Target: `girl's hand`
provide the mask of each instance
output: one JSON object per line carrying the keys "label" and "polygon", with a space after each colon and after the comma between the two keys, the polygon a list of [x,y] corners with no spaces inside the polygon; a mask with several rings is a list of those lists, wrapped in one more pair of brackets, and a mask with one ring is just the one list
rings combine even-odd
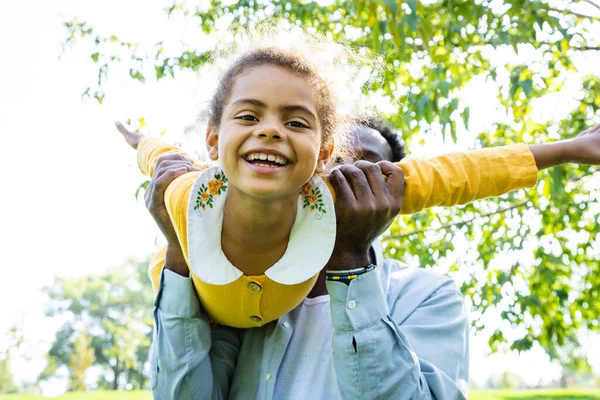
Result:
{"label": "girl's hand", "polygon": [[597,125],[582,132],[570,141],[570,161],[578,164],[595,165],[600,165],[600,124]]}
{"label": "girl's hand", "polygon": [[166,263],[165,268],[169,269],[181,275],[185,276],[189,276],[189,270],[179,243],[176,232],[168,214],[164,199],[165,190],[173,180],[187,172],[199,170],[193,164],[191,160],[180,154],[168,154],[158,158],[157,164],[153,175],[144,196],[146,206],[152,216],[165,237],[167,241]]}
{"label": "girl's hand", "polygon": [[122,123],[117,121],[115,124],[116,127],[123,136],[128,144],[134,149],[137,149],[139,142],[145,135],[136,132],[132,132],[127,129]]}
{"label": "girl's hand", "polygon": [[600,165],[600,125],[595,126],[582,132],[574,138],[550,143],[531,145],[529,147],[534,157],[538,170],[568,163],[573,163],[585,165]]}

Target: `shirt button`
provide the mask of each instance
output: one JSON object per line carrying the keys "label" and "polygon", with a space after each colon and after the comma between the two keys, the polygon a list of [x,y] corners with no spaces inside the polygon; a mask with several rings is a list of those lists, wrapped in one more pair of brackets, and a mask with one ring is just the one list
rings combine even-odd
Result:
{"label": "shirt button", "polygon": [[357,305],[357,302],[355,300],[351,300],[347,303],[347,307],[352,310],[353,309],[355,309]]}
{"label": "shirt button", "polygon": [[252,321],[257,323],[262,322],[262,318],[258,316],[250,316],[250,320],[252,320]]}
{"label": "shirt button", "polygon": [[268,381],[271,379],[271,374],[269,373],[268,372],[265,376],[265,380]]}
{"label": "shirt button", "polygon": [[283,326],[286,328],[290,328],[291,324],[289,322],[285,321],[284,323],[283,321]]}
{"label": "shirt button", "polygon": [[249,290],[252,292],[259,292],[262,290],[262,286],[259,284],[254,282],[250,282],[248,285]]}

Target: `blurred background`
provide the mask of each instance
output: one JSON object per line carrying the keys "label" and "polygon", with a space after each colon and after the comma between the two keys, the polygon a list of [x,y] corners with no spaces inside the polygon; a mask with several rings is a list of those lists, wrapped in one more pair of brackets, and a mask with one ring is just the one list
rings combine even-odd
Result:
{"label": "blurred background", "polygon": [[[146,271],[149,258],[163,240],[143,204],[144,177],[136,170],[135,155],[112,126],[115,120],[129,121],[131,126],[202,155],[202,129],[191,129],[214,83],[214,71],[204,67],[213,51],[231,37],[231,24],[253,25],[274,15],[290,29],[296,26],[380,54],[386,67],[382,79],[367,80],[362,91],[403,137],[410,156],[427,157],[445,152],[520,142],[533,143],[568,138],[600,122],[600,4],[599,0],[548,1],[507,0],[245,1],[29,0],[0,3],[0,170],[3,189],[0,198],[3,265],[0,281],[0,398],[25,399],[58,396],[65,399],[151,398],[147,373],[152,324],[152,293]],[[459,283],[471,313],[471,398],[600,398],[600,173],[597,168],[565,166],[543,173],[536,188],[451,209],[435,209],[397,220],[383,238],[386,255],[412,265],[443,270]]]}

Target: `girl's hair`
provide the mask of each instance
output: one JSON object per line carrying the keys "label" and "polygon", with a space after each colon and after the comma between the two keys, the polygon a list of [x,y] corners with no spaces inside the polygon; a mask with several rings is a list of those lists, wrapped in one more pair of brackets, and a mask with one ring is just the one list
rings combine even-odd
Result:
{"label": "girl's hair", "polygon": [[[241,74],[251,68],[266,65],[271,65],[284,68],[306,78],[307,82],[313,87],[317,100],[316,108],[322,129],[321,148],[335,144],[331,160],[349,154],[349,131],[372,115],[363,104],[362,87],[369,79],[373,79],[373,72],[377,70],[375,63],[367,56],[359,54],[340,44],[315,38],[304,33],[295,33],[283,32],[278,27],[274,35],[271,29],[267,35],[262,35],[259,40],[253,37],[248,43],[238,39],[235,47],[246,49],[229,58],[229,65],[221,76],[213,96],[209,103],[206,115],[209,123],[219,128],[225,106],[229,100],[234,83]],[[283,36],[287,41],[282,40]]]}

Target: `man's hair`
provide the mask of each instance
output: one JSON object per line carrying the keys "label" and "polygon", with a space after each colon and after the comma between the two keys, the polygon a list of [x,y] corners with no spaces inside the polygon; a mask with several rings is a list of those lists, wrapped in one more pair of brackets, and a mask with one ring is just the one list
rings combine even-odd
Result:
{"label": "man's hair", "polygon": [[398,134],[392,130],[391,126],[385,123],[381,120],[370,120],[365,123],[366,126],[379,132],[386,140],[390,146],[392,150],[392,158],[390,161],[394,162],[398,162],[406,156],[404,144],[400,140],[400,138]]}

